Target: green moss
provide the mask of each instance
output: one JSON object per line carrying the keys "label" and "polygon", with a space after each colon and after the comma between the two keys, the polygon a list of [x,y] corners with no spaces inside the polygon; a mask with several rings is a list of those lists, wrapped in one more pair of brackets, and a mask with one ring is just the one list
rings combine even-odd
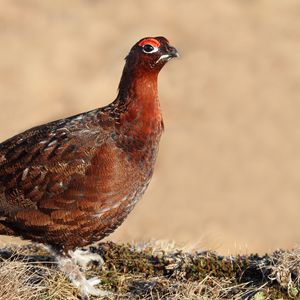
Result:
{"label": "green moss", "polygon": [[[90,248],[91,251],[100,254],[106,263],[101,267],[95,265],[91,266],[87,272],[87,276],[98,276],[101,280],[102,289],[109,290],[118,295],[118,299],[160,299],[172,295],[187,297],[196,297],[220,299],[238,299],[242,298],[255,300],[274,299],[299,299],[299,288],[297,279],[300,275],[295,273],[300,269],[300,259],[295,255],[291,270],[285,265],[286,271],[291,273],[290,277],[294,279],[287,284],[281,283],[277,280],[272,272],[283,268],[286,258],[291,259],[291,252],[278,251],[271,255],[260,256],[256,255],[229,257],[220,256],[213,252],[207,252],[189,253],[178,250],[168,252],[158,251],[150,247],[140,250],[129,244],[121,245],[110,242],[106,242]],[[23,257],[29,255],[32,261],[35,252],[40,255],[47,254],[33,246],[31,250],[27,247],[22,253]]]}

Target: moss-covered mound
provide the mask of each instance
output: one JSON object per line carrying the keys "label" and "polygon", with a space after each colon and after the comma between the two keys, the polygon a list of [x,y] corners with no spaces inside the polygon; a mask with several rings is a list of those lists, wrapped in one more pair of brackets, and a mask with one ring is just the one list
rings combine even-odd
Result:
{"label": "moss-covered mound", "polygon": [[[296,249],[289,251],[277,251],[272,254],[261,256],[255,255],[230,257],[220,256],[213,252],[186,252],[170,247],[159,247],[155,244],[143,245],[119,245],[108,241],[89,248],[91,251],[100,254],[106,263],[102,266],[91,265],[86,272],[87,276],[98,276],[101,280],[101,289],[111,291],[110,299],[252,299],[256,300],[273,299],[300,299],[300,251]],[[22,247],[2,249],[0,253],[2,260],[0,264],[0,299],[10,300],[19,299],[72,299],[77,299],[77,292],[57,268],[54,259],[40,247],[35,245]]]}

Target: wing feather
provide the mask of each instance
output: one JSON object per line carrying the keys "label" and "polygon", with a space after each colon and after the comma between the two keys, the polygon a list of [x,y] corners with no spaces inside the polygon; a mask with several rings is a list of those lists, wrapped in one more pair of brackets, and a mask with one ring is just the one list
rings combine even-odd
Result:
{"label": "wing feather", "polygon": [[95,145],[95,140],[100,138],[105,141],[107,134],[99,128],[86,130],[80,126],[81,122],[75,128],[73,119],[67,119],[64,121],[58,121],[30,129],[0,144],[0,215],[12,215],[17,211],[31,208],[35,210],[40,207],[46,202],[48,202],[47,209],[58,209],[58,207],[69,207],[72,200],[57,196],[68,190],[71,179],[77,178],[80,181],[84,176],[91,163],[91,160],[96,150]]}

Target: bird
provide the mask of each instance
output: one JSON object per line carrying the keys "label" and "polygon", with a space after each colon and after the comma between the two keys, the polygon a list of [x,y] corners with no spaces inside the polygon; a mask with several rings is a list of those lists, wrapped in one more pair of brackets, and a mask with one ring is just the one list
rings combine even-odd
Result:
{"label": "bird", "polygon": [[80,291],[81,299],[89,299],[89,295],[100,296],[105,292],[95,287],[100,281],[96,278],[86,279],[78,265],[85,267],[90,259],[101,261],[101,257],[96,257],[81,248],[99,241],[114,231],[124,220],[145,192],[152,176],[158,152],[159,142],[164,128],[157,88],[158,74],[165,64],[171,59],[179,56],[178,52],[164,36],[143,38],[134,44],[126,58],[115,100],[106,106],[55,121],[29,129],[8,139],[0,144],[0,235],[17,236],[46,245],[57,260],[60,268]]}

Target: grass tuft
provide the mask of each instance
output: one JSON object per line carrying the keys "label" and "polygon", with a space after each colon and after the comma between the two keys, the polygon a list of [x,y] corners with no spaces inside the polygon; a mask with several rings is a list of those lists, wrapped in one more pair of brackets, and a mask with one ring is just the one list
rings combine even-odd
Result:
{"label": "grass tuft", "polygon": [[[255,255],[228,257],[230,256],[221,256],[209,251],[201,252],[189,252],[178,249],[171,244],[163,244],[153,243],[138,245],[119,245],[108,241],[89,248],[91,252],[100,254],[106,262],[101,268],[95,264],[90,266],[86,273],[88,277],[98,276],[101,280],[101,289],[112,291],[111,299],[232,299],[250,299],[255,300],[278,299],[300,299],[300,249],[295,249],[287,251],[281,250],[268,255],[261,256]],[[54,260],[43,249],[36,245],[30,245],[24,247],[8,248],[0,251],[0,280],[1,284],[0,295],[0,300],[30,299],[58,300],[67,299],[73,300],[78,299],[78,292],[58,269]]]}

